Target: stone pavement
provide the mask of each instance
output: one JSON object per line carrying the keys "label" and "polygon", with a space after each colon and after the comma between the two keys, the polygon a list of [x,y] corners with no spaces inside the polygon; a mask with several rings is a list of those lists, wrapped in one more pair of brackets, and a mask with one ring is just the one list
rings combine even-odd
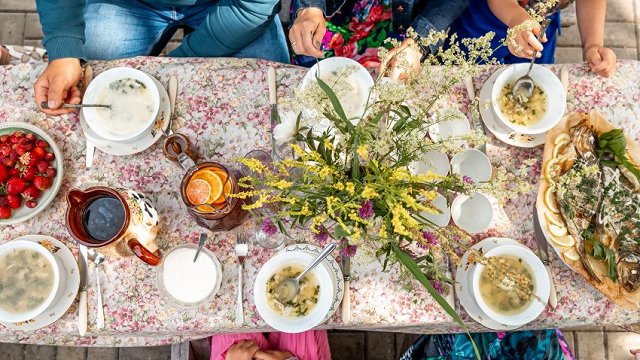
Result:
{"label": "stone pavement", "polygon": [[[83,348],[40,346],[12,344],[0,344],[0,360],[114,360],[171,359],[171,346],[142,348]],[[350,331],[331,331],[330,340],[334,360],[379,360],[396,359],[418,335],[394,333]],[[579,328],[565,329],[565,338],[575,351],[577,359],[592,360],[616,360],[633,359],[628,350],[632,348],[640,348],[640,335],[626,332],[614,327],[583,327]],[[606,19],[605,34],[605,45],[613,48],[619,58],[628,59],[640,59],[640,46],[638,34],[640,30],[640,0],[609,0]],[[35,7],[35,0],[0,0],[0,44],[40,45],[42,33]],[[574,63],[583,61],[580,38],[575,18],[575,8],[571,7],[563,11],[562,18],[563,27],[556,52],[557,63]],[[181,29],[174,37],[165,50],[170,50],[176,47],[182,37]],[[287,10],[290,0],[285,0],[281,14],[284,23],[288,22]]]}

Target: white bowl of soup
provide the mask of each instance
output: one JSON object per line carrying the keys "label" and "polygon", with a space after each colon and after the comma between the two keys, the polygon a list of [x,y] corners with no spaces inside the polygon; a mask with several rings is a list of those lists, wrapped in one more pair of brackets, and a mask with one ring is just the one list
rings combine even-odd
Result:
{"label": "white bowl of soup", "polygon": [[[506,276],[503,271],[492,271],[490,267],[479,264],[474,268],[472,285],[474,296],[481,310],[489,317],[498,322],[508,326],[520,326],[528,323],[537,318],[545,308],[550,294],[550,281],[543,263],[530,249],[520,245],[503,245],[492,249],[485,254],[486,258],[495,257],[501,260],[508,272]],[[515,289],[524,289],[527,291],[519,291]],[[516,282],[522,286],[515,286]]]}
{"label": "white bowl of soup", "polygon": [[564,114],[566,107],[566,95],[562,84],[557,76],[546,67],[534,65],[529,76],[533,79],[535,85],[533,93],[528,102],[524,105],[519,104],[512,94],[511,91],[517,79],[526,74],[529,64],[523,63],[509,66],[498,75],[492,88],[492,106],[497,117],[502,124],[513,131],[522,134],[542,134],[553,128],[560,120]]}
{"label": "white bowl of soup", "polygon": [[139,70],[125,67],[117,67],[103,72],[96,77],[87,88],[83,100],[83,104],[97,104],[110,105],[111,109],[103,108],[86,107],[82,109],[84,117],[89,127],[98,135],[105,139],[118,142],[130,141],[139,137],[144,133],[150,130],[158,115],[160,100],[159,91],[152,78],[147,74]]}
{"label": "white bowl of soup", "polygon": [[335,294],[335,289],[332,282],[332,274],[327,265],[323,262],[302,278],[300,282],[300,292],[290,303],[284,304],[279,303],[275,292],[277,287],[285,277],[296,278],[316,256],[302,251],[292,251],[278,254],[265,263],[258,273],[254,285],[254,300],[258,312],[265,322],[276,330],[288,333],[300,333],[311,329],[321,324],[330,310]]}
{"label": "white bowl of soup", "polygon": [[0,321],[15,323],[32,319],[46,310],[54,300],[60,283],[60,273],[58,265],[53,255],[49,251],[39,244],[34,242],[21,240],[14,240],[0,246]]}

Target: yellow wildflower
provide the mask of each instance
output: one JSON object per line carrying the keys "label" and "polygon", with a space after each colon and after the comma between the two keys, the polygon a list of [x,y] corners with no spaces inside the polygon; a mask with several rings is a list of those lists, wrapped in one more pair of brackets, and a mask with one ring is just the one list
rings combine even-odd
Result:
{"label": "yellow wildflower", "polygon": [[334,150],[334,144],[327,138],[325,138],[323,143],[324,143],[325,148],[329,150]]}
{"label": "yellow wildflower", "polygon": [[322,178],[327,178],[331,175],[332,171],[332,169],[328,166],[323,166],[318,173],[318,175]]}
{"label": "yellow wildflower", "polygon": [[373,188],[368,185],[367,184],[361,194],[361,197],[365,199],[372,199],[378,196],[378,194]]}
{"label": "yellow wildflower", "polygon": [[386,227],[381,227],[379,231],[378,236],[382,238],[386,238],[387,236],[387,232],[385,228]]}
{"label": "yellow wildflower", "polygon": [[363,159],[365,160],[368,159],[368,151],[365,145],[362,144],[358,146],[356,151],[359,156]]}
{"label": "yellow wildflower", "polygon": [[334,186],[334,188],[340,191],[344,190],[345,188],[344,184],[341,182],[337,182]]}
{"label": "yellow wildflower", "polygon": [[362,239],[361,234],[361,230],[358,228],[356,228],[350,236],[349,239],[350,242],[356,245],[358,245],[361,243]]}
{"label": "yellow wildflower", "polygon": [[312,221],[310,225],[310,229],[314,234],[318,234],[320,232],[318,228],[318,226],[322,225],[327,219],[327,215],[324,213],[322,213],[318,215],[314,217],[313,217]]}
{"label": "yellow wildflower", "polygon": [[278,181],[272,182],[268,182],[267,185],[282,190],[286,189],[292,186],[292,182],[284,180],[280,180]]}
{"label": "yellow wildflower", "polygon": [[424,196],[427,201],[431,201],[435,199],[437,197],[438,193],[436,191],[430,190],[426,190],[424,189],[420,191],[420,193],[423,197]]}
{"label": "yellow wildflower", "polygon": [[353,183],[351,182],[347,182],[345,187],[347,192],[350,194],[354,194],[355,190],[355,187]]}
{"label": "yellow wildflower", "polygon": [[257,159],[251,158],[240,158],[242,159],[237,159],[255,173],[262,174],[268,172],[269,172],[267,168],[262,162]]}

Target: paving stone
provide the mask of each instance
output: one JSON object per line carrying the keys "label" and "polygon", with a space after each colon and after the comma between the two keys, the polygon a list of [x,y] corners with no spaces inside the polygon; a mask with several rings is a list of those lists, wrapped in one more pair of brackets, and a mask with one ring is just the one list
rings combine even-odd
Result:
{"label": "paving stone", "polygon": [[583,62],[583,52],[581,47],[557,47],[555,53],[555,63],[579,63]]}
{"label": "paving stone", "polygon": [[572,3],[567,7],[561,11],[561,26],[564,28],[570,26],[571,26],[577,23],[576,16],[575,2],[573,3]]}
{"label": "paving stone", "polygon": [[574,354],[575,356],[575,345],[574,332],[562,330],[562,334],[569,347]]}
{"label": "paving stone", "polygon": [[181,42],[169,42],[165,48],[164,50],[167,54],[168,53],[172,51],[176,48],[180,46],[181,44]]}
{"label": "paving stone", "polygon": [[396,358],[399,358],[408,348],[412,344],[422,335],[418,334],[397,333],[396,336]]}
{"label": "paving stone", "polygon": [[28,46],[43,47],[42,42],[41,40],[25,39],[22,43],[23,45]]}
{"label": "paving stone", "polygon": [[608,22],[605,23],[604,40],[604,45],[608,47],[625,47],[632,48],[637,46],[636,41],[636,29],[634,23],[624,23]]}
{"label": "paving stone", "polygon": [[618,360],[635,359],[628,350],[635,349],[640,349],[640,334],[629,332],[607,332],[606,336],[608,359],[611,360]]}
{"label": "paving stone", "polygon": [[585,332],[602,332],[604,327],[603,326],[595,325],[585,325],[583,326],[579,326],[566,328],[563,330],[578,332],[576,331]]}
{"label": "paving stone", "polygon": [[56,347],[52,346],[29,345],[25,346],[25,350],[24,355],[25,360],[51,360],[56,359]]}
{"label": "paving stone", "polygon": [[87,349],[87,360],[118,360],[118,348],[111,348],[91,347]]}
{"label": "paving stone", "polygon": [[329,342],[333,360],[365,360],[365,355],[364,347],[365,345],[365,332],[335,331],[333,331],[329,333]]}
{"label": "paving stone", "polygon": [[0,343],[0,359],[7,360],[24,360],[24,351],[25,345],[20,344],[4,343]]}
{"label": "paving stone", "polygon": [[211,347],[207,338],[196,340],[190,342],[190,347],[193,354],[195,358],[194,360],[209,360],[211,352]]}
{"label": "paving stone", "polygon": [[76,347],[58,346],[57,351],[56,360],[83,360],[87,359],[87,348],[81,347]]}
{"label": "paving stone", "polygon": [[25,38],[34,39],[39,39],[43,37],[42,27],[40,23],[38,14],[26,14],[26,20],[24,36]]}
{"label": "paving stone", "polygon": [[12,13],[0,13],[0,38],[2,43],[7,44],[21,44],[23,40],[26,17],[26,14]]}
{"label": "paving stone", "polygon": [[634,23],[634,0],[616,0],[614,1],[607,1],[606,16],[606,22],[627,22]]}
{"label": "paving stone", "polygon": [[119,360],[163,360],[161,359],[171,360],[171,345],[165,346],[143,347],[131,347],[119,348]]}
{"label": "paving stone", "polygon": [[637,48],[620,48],[614,47],[611,49],[615,52],[618,59],[626,59],[637,60],[638,58],[638,52]]}
{"label": "paving stone", "polygon": [[583,360],[601,360],[605,359],[604,333],[600,331],[601,332],[576,332],[577,351],[576,358]]}
{"label": "paving stone", "polygon": [[36,11],[35,0],[2,0],[0,6],[1,10],[24,11]]}
{"label": "paving stone", "polygon": [[557,43],[558,46],[577,47],[581,47],[582,42],[580,36],[577,24],[568,27],[561,30],[561,34],[558,36]]}
{"label": "paving stone", "polygon": [[374,331],[370,332],[366,332],[366,348],[365,346],[367,360],[386,360],[395,358],[395,333],[385,332],[377,332]]}
{"label": "paving stone", "polygon": [[184,33],[183,29],[181,28],[174,33],[174,34],[171,39],[171,41],[178,41],[182,40]]}

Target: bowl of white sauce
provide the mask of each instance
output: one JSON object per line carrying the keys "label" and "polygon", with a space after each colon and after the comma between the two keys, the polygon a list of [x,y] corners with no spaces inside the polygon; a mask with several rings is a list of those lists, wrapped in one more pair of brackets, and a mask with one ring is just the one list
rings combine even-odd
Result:
{"label": "bowl of white sauce", "polygon": [[60,272],[58,264],[51,252],[38,243],[24,240],[14,240],[0,246],[0,321],[14,323],[30,320],[42,313],[51,305],[57,294],[60,282]]}
{"label": "bowl of white sauce", "polygon": [[89,127],[97,134],[105,139],[118,142],[130,141],[138,138],[151,129],[158,115],[160,100],[159,91],[151,76],[142,71],[126,67],[118,67],[101,72],[88,86],[83,99],[83,104],[99,104],[110,105],[110,108],[101,108],[87,107],[82,109],[84,117]]}

